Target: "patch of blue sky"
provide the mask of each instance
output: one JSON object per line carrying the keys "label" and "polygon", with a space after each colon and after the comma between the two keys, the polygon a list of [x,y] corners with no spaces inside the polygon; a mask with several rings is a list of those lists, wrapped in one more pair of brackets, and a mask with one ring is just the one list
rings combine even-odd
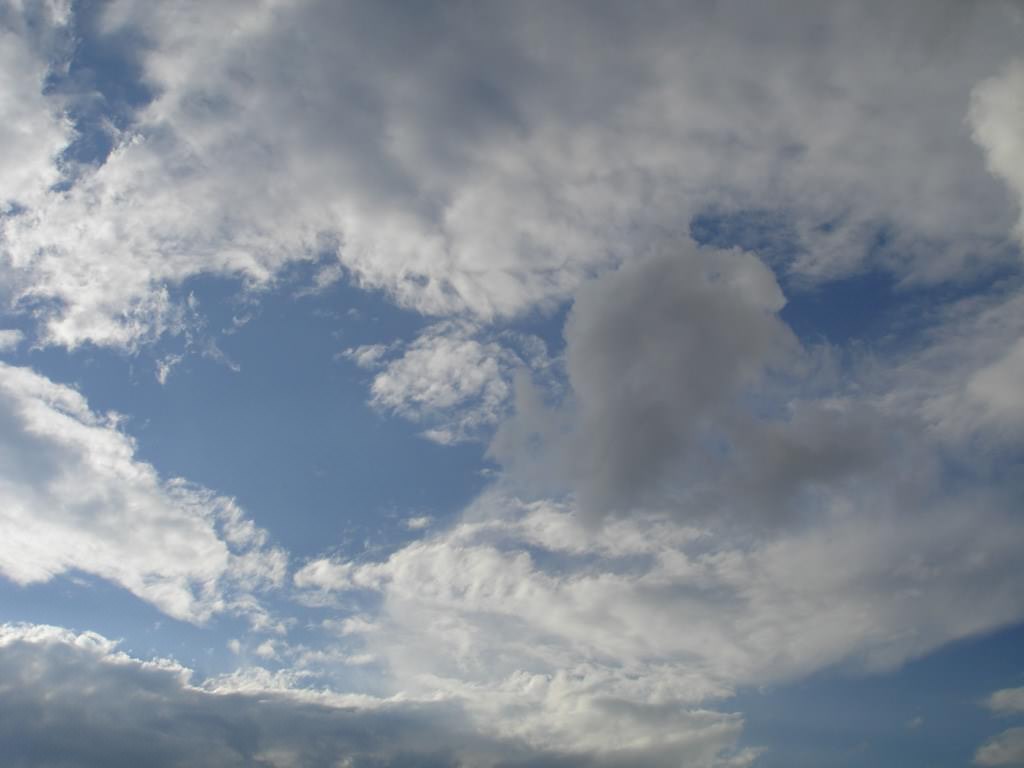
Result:
{"label": "patch of blue sky", "polygon": [[935,284],[904,283],[883,265],[882,253],[895,246],[884,226],[879,226],[872,248],[873,256],[864,262],[866,268],[834,279],[812,282],[794,279],[787,267],[801,254],[802,248],[792,218],[783,210],[761,209],[742,209],[733,211],[707,210],[695,216],[691,222],[690,234],[697,243],[726,249],[738,247],[755,253],[773,269],[787,299],[780,316],[804,343],[825,342],[840,346],[853,344],[874,345],[892,349],[914,344],[935,322],[935,311],[957,300],[976,295],[994,295],[1006,281],[1019,285],[1020,272],[1016,264],[995,259],[985,268],[954,281],[941,281]]}
{"label": "patch of blue sky", "polygon": [[47,582],[21,586],[0,578],[0,622],[25,622],[60,626],[79,631],[91,631],[121,642],[121,650],[139,658],[172,658],[195,670],[199,677],[228,672],[237,666],[237,660],[227,648],[227,641],[245,631],[244,621],[227,616],[219,616],[202,626],[173,619],[114,583],[86,574],[74,572],[58,576]]}
{"label": "patch of blue sky", "polygon": [[146,44],[139,31],[129,27],[104,29],[101,16],[109,3],[96,0],[80,0],[75,3],[68,36],[71,44],[66,69],[57,69],[51,75],[46,85],[48,90],[67,94],[72,97],[69,116],[76,125],[77,137],[64,153],[65,160],[84,163],[102,163],[114,145],[108,126],[124,130],[131,125],[135,111],[149,103],[155,94],[145,83],[139,53]]}
{"label": "patch of blue sky", "polygon": [[[333,550],[349,555],[396,546],[407,539],[406,518],[429,515],[441,521],[459,511],[482,487],[482,445],[473,443],[442,447],[420,437],[417,424],[374,412],[367,406],[368,374],[337,355],[348,347],[412,337],[425,320],[397,308],[383,297],[339,282],[320,292],[297,296],[305,282],[293,273],[250,303],[237,281],[205,277],[191,280],[177,290],[178,298],[195,295],[206,329],[160,385],[156,375],[159,358],[173,350],[182,351],[183,339],[172,337],[134,355],[88,346],[69,352],[52,348],[31,350],[14,357],[55,381],[76,385],[96,412],[115,411],[128,416],[121,427],[137,440],[139,459],[151,463],[164,478],[181,477],[237,499],[246,512],[299,560]],[[247,312],[249,320],[235,328],[232,318]],[[212,342],[224,357],[202,354]]]}
{"label": "patch of blue sky", "polygon": [[852,768],[869,765],[881,768],[959,768],[970,764],[977,745],[1006,726],[982,705],[992,691],[1024,683],[1020,651],[1024,644],[1024,624],[960,641],[888,673],[873,674],[838,668],[826,670],[793,684],[740,692],[730,703],[745,716],[744,744],[768,747],[756,765],[766,768]]}

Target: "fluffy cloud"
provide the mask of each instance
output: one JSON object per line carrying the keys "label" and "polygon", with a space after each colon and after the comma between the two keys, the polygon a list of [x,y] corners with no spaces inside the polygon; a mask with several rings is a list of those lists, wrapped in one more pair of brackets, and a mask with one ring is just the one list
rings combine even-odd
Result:
{"label": "fluffy cloud", "polygon": [[389,361],[373,380],[371,404],[376,408],[400,414],[418,422],[426,420],[443,422],[427,430],[427,435],[440,442],[453,442],[497,421],[509,394],[505,371],[516,359],[496,343],[481,342],[473,338],[471,328],[443,324],[428,329],[403,350],[402,355]]}
{"label": "fluffy cloud", "polygon": [[268,544],[266,534],[247,519],[233,501],[179,480],[162,481],[152,466],[134,459],[134,442],[117,428],[115,417],[95,414],[77,391],[49,380],[28,369],[0,364],[0,513],[0,573],[22,585],[44,581],[74,569],[112,580],[175,618],[201,622],[216,611],[260,612],[244,595],[281,582],[286,568],[286,554]]}
{"label": "fluffy cloud", "polygon": [[24,334],[20,330],[0,329],[0,352],[10,351],[17,348],[24,338]]}
{"label": "fluffy cloud", "polygon": [[969,115],[975,140],[985,149],[989,168],[993,174],[1003,179],[1016,195],[1022,214],[1016,226],[1017,235],[1024,243],[1024,162],[1024,61],[1016,59],[1009,64],[1001,75],[984,81],[973,90]]}
{"label": "fluffy cloud", "polygon": [[[487,320],[563,300],[590,275],[687,231],[690,215],[704,209],[778,208],[794,220],[799,242],[786,268],[805,279],[823,279],[878,262],[909,280],[945,279],[1002,254],[1013,215],[1002,187],[984,171],[963,120],[974,84],[998,71],[1019,41],[1002,4],[904,3],[879,11],[860,6],[801,9],[782,3],[750,8],[648,4],[644,9],[487,5],[428,6],[411,16],[375,3],[278,2],[154,5],[121,0],[103,9],[107,31],[130,30],[145,43],[135,52],[154,101],[139,109],[102,165],[81,171],[72,185],[29,200],[27,211],[3,220],[2,246],[18,302],[43,306],[46,339],[69,347],[87,341],[122,346],[179,326],[182,317],[166,289],[198,273],[234,274],[251,285],[266,285],[286,262],[334,251],[355,282],[388,291],[399,303],[433,315],[464,311]],[[30,177],[53,178],[53,148],[67,138],[67,128],[25,132],[39,145],[20,155]],[[36,92],[10,103],[52,123],[52,106],[39,107],[39,76],[16,79]],[[989,86],[975,93],[975,134],[989,144]]]}
{"label": "fluffy cloud", "polygon": [[1011,347],[1004,357],[974,373],[967,384],[968,395],[983,408],[985,419],[992,423],[1001,423],[1019,427],[1024,425],[1024,395],[1021,391],[1020,383],[1024,378],[1024,337]]}
{"label": "fluffy cloud", "polygon": [[[562,460],[553,462],[527,445],[529,460],[546,464],[555,474],[576,477],[587,507],[623,508],[639,502],[701,442],[716,439],[716,431],[741,395],[760,381],[765,367],[795,347],[795,340],[776,314],[785,301],[772,273],[753,254],[702,249],[686,243],[680,250],[628,264],[619,271],[585,285],[578,292],[565,329],[568,376],[576,425],[567,439]],[[500,458],[518,460],[509,453],[510,430],[530,434],[549,429],[553,420],[546,414],[529,414],[497,436],[492,452]]]}
{"label": "fluffy cloud", "polygon": [[53,70],[63,66],[69,10],[68,5],[62,2],[24,4],[5,0],[0,5],[0,150],[0,220],[15,207],[34,207],[44,200],[50,188],[62,179],[59,157],[75,135],[71,123],[64,113],[65,105],[59,96],[45,93],[46,80]]}
{"label": "fluffy cloud", "polygon": [[[822,487],[846,484],[885,469],[887,455],[905,442],[902,415],[882,412],[873,401],[818,382],[813,351],[804,349],[777,314],[786,301],[771,271],[753,253],[702,248],[685,241],[677,249],[630,263],[581,287],[565,327],[568,397],[551,404],[523,377],[519,378],[515,417],[502,424],[490,445],[491,455],[504,464],[525,493],[576,493],[583,513],[595,520],[609,513],[627,514],[636,508],[673,509],[684,517],[770,523],[790,520],[820,506],[817,494]],[[904,470],[908,475],[927,466],[927,458],[903,451]]]}
{"label": "fluffy cloud", "polygon": [[998,714],[1003,714],[1024,713],[1024,687],[1003,689],[993,693],[989,698],[986,703],[989,709]]}
{"label": "fluffy cloud", "polygon": [[[95,634],[76,634],[55,627],[3,625],[0,632],[0,741],[4,744],[5,764],[17,768],[70,764],[90,768],[145,765],[159,766],[262,766],[266,768],[400,768],[404,766],[487,768],[522,766],[571,768],[670,765],[639,754],[618,760],[586,755],[571,757],[559,752],[543,753],[516,741],[502,741],[477,734],[468,727],[457,705],[446,702],[389,701],[340,696],[292,687],[278,676],[251,674],[244,680],[213,679],[200,686],[191,683],[191,671],[171,661],[140,661],[117,651],[113,643]],[[723,734],[707,727],[702,735],[691,740],[692,765],[706,766]]]}
{"label": "fluffy cloud", "polygon": [[1021,419],[1024,396],[1012,383],[1020,365],[1020,341],[1024,336],[1024,294],[1017,279],[1013,278],[981,295],[973,295],[930,310],[933,323],[918,338],[905,338],[898,359],[868,362],[858,384],[875,395],[888,412],[914,414],[928,429],[929,435],[952,447],[964,458],[973,453],[983,461],[992,460],[1016,441],[1024,424]]}
{"label": "fluffy cloud", "polygon": [[531,367],[541,370],[550,366],[545,347],[539,339],[507,334],[500,340],[489,338],[473,325],[456,322],[443,322],[427,327],[410,344],[366,345],[347,350],[342,354],[361,368],[376,370],[371,386],[370,405],[381,411],[396,414],[424,426],[424,437],[446,444],[478,437],[507,415],[514,371]]}
{"label": "fluffy cloud", "polygon": [[1009,729],[994,737],[979,748],[974,757],[974,764],[982,766],[1019,766],[1024,765],[1024,727],[1018,727]]}
{"label": "fluffy cloud", "polygon": [[730,715],[713,713],[739,687],[791,680],[842,662],[873,670],[888,669],[945,643],[1021,619],[1015,587],[1022,575],[1017,553],[1024,542],[1024,526],[993,498],[936,499],[924,509],[900,509],[900,498],[833,498],[824,523],[742,543],[704,528],[683,525],[666,516],[636,515],[591,527],[572,509],[546,502],[523,504],[494,495],[481,499],[453,529],[403,547],[385,560],[373,562],[313,561],[296,578],[297,587],[317,590],[366,591],[378,595],[380,607],[343,631],[347,643],[360,636],[386,666],[396,692],[417,697],[456,696],[479,725],[541,746],[612,752],[626,744],[653,753],[682,756],[698,722],[728,730],[739,726]]}
{"label": "fluffy cloud", "polygon": [[[977,749],[974,759],[974,764],[982,766],[1024,766],[1024,727],[1014,727],[1006,730],[990,739]],[[997,715],[1012,715],[1024,713],[1024,688],[1012,688],[995,691],[986,701],[985,706]]]}

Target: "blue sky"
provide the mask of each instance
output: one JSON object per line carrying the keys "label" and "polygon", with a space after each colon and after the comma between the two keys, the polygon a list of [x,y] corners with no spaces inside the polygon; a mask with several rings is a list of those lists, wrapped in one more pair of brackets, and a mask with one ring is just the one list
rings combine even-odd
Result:
{"label": "blue sky", "polygon": [[1024,8],[1019,2],[855,4],[811,9],[796,3],[401,3],[0,0],[0,709],[0,749],[15,766],[632,766],[689,768],[1024,765],[1024,270]]}

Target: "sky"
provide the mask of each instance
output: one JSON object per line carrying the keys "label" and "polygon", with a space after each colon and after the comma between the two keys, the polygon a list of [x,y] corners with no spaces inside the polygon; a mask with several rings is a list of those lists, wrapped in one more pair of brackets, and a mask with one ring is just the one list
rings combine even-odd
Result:
{"label": "sky", "polygon": [[374,2],[322,0],[0,0],[0,755],[10,768],[234,767],[273,768],[939,768],[1024,765],[1024,4],[1020,0],[868,2]]}

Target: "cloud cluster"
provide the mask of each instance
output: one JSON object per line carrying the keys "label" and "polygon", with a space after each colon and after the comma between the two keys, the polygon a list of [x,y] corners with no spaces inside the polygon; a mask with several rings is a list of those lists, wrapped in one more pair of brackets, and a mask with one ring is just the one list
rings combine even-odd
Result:
{"label": "cloud cluster", "polygon": [[111,580],[175,618],[200,622],[219,611],[234,610],[260,620],[261,611],[243,596],[281,583],[286,570],[287,554],[269,544],[266,533],[249,521],[233,501],[179,480],[162,481],[153,467],[134,458],[134,442],[117,428],[116,416],[94,414],[79,392],[25,369],[0,363],[0,550],[0,573],[19,584],[42,582],[69,571],[80,571]]}
{"label": "cloud cluster", "polygon": [[934,461],[926,445],[932,440],[916,415],[888,406],[881,393],[857,392],[861,371],[841,371],[822,362],[832,351],[803,347],[778,314],[786,302],[773,274],[754,254],[700,247],[683,240],[676,249],[633,262],[581,286],[566,324],[567,396],[552,403],[520,376],[514,416],[499,427],[489,451],[508,471],[507,478],[528,495],[574,493],[585,516],[598,520],[609,514],[630,514],[638,509],[669,510],[683,518],[772,526],[827,512],[833,490],[854,492],[857,482],[885,488],[927,486]]}
{"label": "cloud cluster", "polygon": [[[848,664],[872,670],[889,669],[953,640],[1021,619],[1015,586],[1023,575],[1016,553],[1024,542],[1024,525],[996,500],[981,495],[935,502],[928,509],[901,509],[896,498],[834,498],[827,523],[745,542],[663,516],[632,516],[592,528],[573,509],[544,502],[525,504],[493,494],[478,501],[458,526],[403,547],[382,562],[314,560],[296,574],[296,586],[304,590],[373,593],[382,604],[361,621],[345,625],[345,640],[362,637],[391,675],[395,690],[414,696],[457,696],[479,727],[538,744],[611,753],[623,746],[683,756],[696,721],[713,722],[709,706],[717,708],[738,688],[792,680],[833,665]],[[733,721],[730,715],[718,714],[720,728]]]}
{"label": "cloud cluster", "polygon": [[535,337],[509,333],[499,336],[483,333],[479,327],[463,322],[442,322],[426,327],[410,344],[365,345],[345,350],[342,355],[361,368],[375,371],[370,390],[370,405],[380,411],[401,416],[425,427],[422,435],[436,442],[447,444],[483,437],[508,415],[514,375],[517,370],[532,369],[544,377],[551,365],[544,343]]}
{"label": "cloud cluster", "polygon": [[989,709],[994,713],[1004,715],[1024,713],[1024,687],[1003,689],[993,693],[986,702]]}
{"label": "cloud cluster", "polygon": [[[265,768],[402,768],[410,766],[491,768],[523,766],[561,768],[615,768],[670,765],[638,753],[621,759],[539,751],[517,741],[488,738],[468,729],[457,705],[443,701],[424,702],[334,697],[252,676],[240,691],[220,679],[194,685],[190,670],[167,660],[140,661],[116,650],[116,645],[101,636],[36,625],[4,625],[0,627],[0,734],[5,763],[13,768],[71,764],[85,768],[118,768],[122,766],[258,766]],[[722,735],[710,727],[692,745],[693,765],[707,767]],[[746,766],[746,760],[715,765]]]}
{"label": "cloud cluster", "polygon": [[974,758],[974,764],[982,766],[1017,766],[1024,765],[1024,727],[1018,727],[1009,729],[994,737],[979,748]]}
{"label": "cloud cluster", "polygon": [[[784,1],[757,8],[649,3],[642,10],[584,3],[529,7],[430,4],[411,14],[374,3],[278,2],[155,5],[122,0],[104,6],[102,24],[112,46],[141,41],[131,52],[153,97],[114,138],[114,151],[66,185],[26,199],[23,212],[5,217],[0,241],[17,302],[44,306],[44,337],[52,343],[129,345],[181,322],[167,288],[199,273],[230,274],[257,286],[267,284],[287,262],[332,252],[360,285],[384,289],[401,304],[431,314],[468,313],[486,320],[565,300],[586,277],[684,233],[694,212],[772,207],[795,221],[796,247],[784,269],[804,280],[822,280],[875,263],[911,281],[953,278],[1004,257],[1013,211],[1001,185],[987,173],[963,117],[971,110],[975,137],[988,149],[993,171],[1013,175],[1013,134],[1001,94],[1013,94],[1014,70],[970,95],[975,84],[998,73],[1017,46],[1010,4],[906,3],[880,10],[861,5],[799,9]],[[54,151],[70,131],[39,88],[46,60],[12,52],[39,72],[16,77],[17,90],[32,90],[4,107],[5,124],[43,125],[20,133],[33,145],[12,155],[25,170],[4,178],[54,179]]]}
{"label": "cloud cluster", "polygon": [[[982,766],[1017,766],[1024,765],[1024,726],[1010,728],[991,738],[979,747],[974,756],[974,764]],[[1011,688],[996,691],[985,702],[988,709],[998,716],[1008,716],[1024,714],[1024,688]]]}
{"label": "cloud cluster", "polygon": [[[341,277],[433,318],[412,341],[358,346],[342,354],[371,375],[370,406],[412,421],[438,443],[485,438],[501,469],[493,486],[448,528],[423,515],[408,520],[416,540],[374,559],[314,556],[290,580],[305,607],[361,606],[324,624],[337,635],[321,649],[263,640],[252,654],[280,670],[241,670],[198,687],[181,666],[128,659],[104,639],[35,626],[0,630],[0,697],[0,741],[14,766],[50,763],[303,766],[469,765],[750,766],[759,751],[737,747],[743,722],[728,700],[740,688],[793,680],[835,665],[887,670],[951,641],[1022,620],[1024,525],[1019,512],[1019,439],[1024,432],[1024,301],[1011,231],[1024,240],[1024,116],[1019,34],[1013,3],[790,4],[446,4],[257,0],[193,3],[111,0],[97,14],[96,45],[125,46],[152,98],[109,127],[111,153],[70,168],[74,91],[71,5],[0,0],[0,299],[33,315],[42,344],[128,347],[189,328],[195,310],[176,290],[198,274],[232,275],[250,288],[269,286],[295,260],[322,262],[317,285]],[[0,364],[0,574],[25,585],[77,570],[111,580],[175,618],[198,622],[228,610],[267,622],[255,594],[286,582],[288,557],[227,498],[157,474],[110,415],[95,414],[78,392],[26,369]],[[892,344],[864,351],[801,343],[783,320],[784,285],[800,289],[865,270],[887,271],[902,287],[950,280],[961,292]],[[793,241],[767,255],[699,246],[688,236],[695,215],[764,213],[785,223]],[[500,321],[569,302],[563,370],[538,340],[500,330]],[[335,665],[370,666],[393,698],[348,697],[296,687]],[[1021,728],[1010,728],[977,750],[978,765],[1007,765],[1021,759]],[[993,695],[993,711],[1019,711],[1018,690]],[[0,348],[16,348],[21,333],[0,330]],[[177,359],[171,354],[157,368],[162,383]]]}
{"label": "cloud cluster", "polygon": [[6,0],[0,4],[0,151],[0,218],[15,209],[34,207],[44,202],[51,187],[62,179],[60,155],[74,137],[73,125],[65,113],[66,105],[60,96],[47,93],[47,78],[65,65],[66,41],[70,10],[68,3],[60,2],[23,4]]}
{"label": "cloud cluster", "polygon": [[[790,681],[839,664],[875,671],[890,669],[950,642],[1021,621],[1019,549],[1024,541],[1010,456],[1004,449],[1006,413],[1019,399],[1002,372],[1024,318],[1014,283],[943,309],[924,333],[908,337],[900,351],[837,362],[838,349],[803,347],[779,316],[785,299],[772,272],[753,254],[700,247],[685,241],[674,251],[660,251],[596,278],[579,289],[565,327],[566,391],[554,401],[521,377],[515,394],[517,414],[500,427],[490,449],[507,471],[450,530],[439,530],[379,560],[316,558],[297,572],[294,584],[311,604],[329,605],[328,594],[369,593],[381,604],[343,631],[345,644],[360,636],[392,679],[396,693],[457,696],[479,727],[539,745],[611,753],[622,747],[680,757],[695,726],[693,715],[732,723],[722,704],[738,688]],[[975,397],[975,408],[941,409],[956,425],[935,418],[941,404]]]}

